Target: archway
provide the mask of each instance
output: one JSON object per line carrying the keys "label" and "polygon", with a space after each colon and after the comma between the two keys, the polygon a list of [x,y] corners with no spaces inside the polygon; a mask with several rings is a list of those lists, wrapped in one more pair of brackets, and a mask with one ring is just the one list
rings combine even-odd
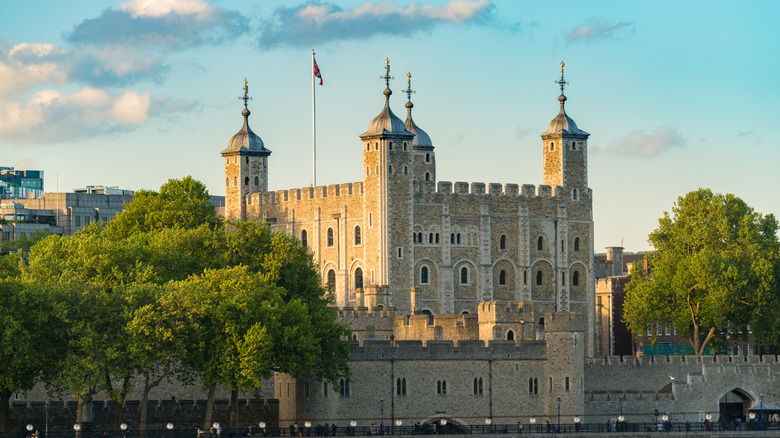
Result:
{"label": "archway", "polygon": [[722,396],[719,401],[719,410],[721,422],[726,425],[731,425],[738,419],[744,423],[746,419],[745,417],[745,413],[751,403],[751,397],[745,392],[739,388],[735,388]]}

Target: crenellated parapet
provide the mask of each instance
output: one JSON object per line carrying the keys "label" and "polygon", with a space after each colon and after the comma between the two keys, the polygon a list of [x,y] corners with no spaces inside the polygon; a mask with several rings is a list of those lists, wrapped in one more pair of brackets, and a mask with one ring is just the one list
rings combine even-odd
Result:
{"label": "crenellated parapet", "polygon": [[[420,194],[461,195],[486,196],[499,196],[529,198],[554,198],[564,200],[573,198],[573,189],[557,186],[525,184],[521,186],[517,184],[507,183],[508,184],[475,182],[458,182],[440,181],[436,183],[431,181],[414,182],[414,192]],[[586,193],[580,194],[584,198],[590,199],[593,190],[588,189]]]}
{"label": "crenellated parapet", "polygon": [[545,358],[544,341],[530,341],[519,344],[508,341],[491,341],[486,344],[481,341],[460,341],[456,343],[448,340],[442,341],[429,341],[425,344],[418,340],[396,340],[392,341],[366,341],[361,344],[356,342],[350,343],[350,350],[352,361],[391,360],[424,360],[428,359],[445,360],[516,360],[520,359],[537,360]]}
{"label": "crenellated parapet", "polygon": [[357,196],[362,197],[363,193],[363,182],[356,182],[354,183],[349,183],[291,189],[285,190],[280,190],[272,192],[256,193],[247,197],[247,204],[277,204],[302,201],[327,199],[328,198]]}

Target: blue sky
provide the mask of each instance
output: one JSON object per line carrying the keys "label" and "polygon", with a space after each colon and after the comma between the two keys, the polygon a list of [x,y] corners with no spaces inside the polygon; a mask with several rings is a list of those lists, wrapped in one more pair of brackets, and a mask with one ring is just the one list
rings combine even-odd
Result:
{"label": "blue sky", "polygon": [[240,96],[244,76],[250,81],[250,124],[271,151],[269,189],[276,190],[311,185],[311,48],[316,50],[325,85],[317,88],[318,134],[318,186],[361,180],[360,135],[382,106],[384,58],[391,60],[392,110],[403,118],[407,72],[411,70],[415,121],[429,134],[436,148],[439,180],[541,184],[541,134],[558,111],[559,61],[566,61],[567,113],[590,135],[589,176],[594,195],[597,249],[623,242],[628,251],[648,249],[646,237],[677,197],[700,187],[737,195],[760,212],[780,215],[777,126],[780,87],[774,77],[780,68],[776,47],[780,32],[775,20],[780,8],[778,2],[658,1],[530,1],[470,0],[309,2],[201,0],[77,1],[2,2],[0,15],[0,165],[45,170],[47,191],[65,191],[88,185],[108,185],[131,189],[157,188],[168,179],[191,175],[205,182],[213,194],[224,194],[221,151],[242,123]]}

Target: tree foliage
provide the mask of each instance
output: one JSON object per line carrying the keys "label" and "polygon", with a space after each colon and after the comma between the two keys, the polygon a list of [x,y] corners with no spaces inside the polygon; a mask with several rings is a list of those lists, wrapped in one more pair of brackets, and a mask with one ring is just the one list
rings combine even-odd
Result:
{"label": "tree foliage", "polygon": [[773,215],[762,216],[734,195],[713,194],[709,189],[701,189],[678,198],[671,214],[666,211],[648,240],[656,249],[649,257],[650,275],[640,267],[632,271],[624,307],[624,319],[633,333],[643,333],[655,324],[673,324],[678,334],[688,340],[696,355],[702,355],[708,346],[719,347],[727,342],[728,337],[745,338],[751,328],[755,338],[760,343],[776,345],[780,339],[780,281],[780,247],[777,236],[778,224]]}

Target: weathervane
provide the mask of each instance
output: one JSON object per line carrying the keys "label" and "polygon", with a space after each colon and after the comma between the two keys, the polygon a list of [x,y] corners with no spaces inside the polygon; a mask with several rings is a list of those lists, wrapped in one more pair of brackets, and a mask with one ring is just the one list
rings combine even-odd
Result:
{"label": "weathervane", "polygon": [[411,76],[412,78],[411,72],[408,72],[407,74],[408,84],[408,88],[403,92],[408,95],[407,96],[407,97],[410,102],[411,94],[417,93],[415,91],[411,89]]}
{"label": "weathervane", "polygon": [[244,95],[238,97],[239,100],[243,100],[244,102],[245,109],[248,109],[248,101],[252,99],[248,94],[248,83],[246,78],[245,78],[243,84],[244,82]]}
{"label": "weathervane", "polygon": [[390,66],[389,57],[387,57],[385,61],[386,63],[386,73],[384,76],[380,76],[380,79],[384,79],[386,83],[386,86],[389,90],[389,81],[390,79],[394,79],[394,77],[390,75]]}
{"label": "weathervane", "polygon": [[564,103],[567,99],[565,95],[564,96],[564,91],[565,85],[569,85],[569,82],[564,79],[564,70],[565,64],[563,60],[562,60],[560,64],[561,68],[561,77],[559,81],[555,81],[555,83],[559,85],[561,90],[561,94],[558,99],[559,100],[561,104],[561,108],[563,108]]}

